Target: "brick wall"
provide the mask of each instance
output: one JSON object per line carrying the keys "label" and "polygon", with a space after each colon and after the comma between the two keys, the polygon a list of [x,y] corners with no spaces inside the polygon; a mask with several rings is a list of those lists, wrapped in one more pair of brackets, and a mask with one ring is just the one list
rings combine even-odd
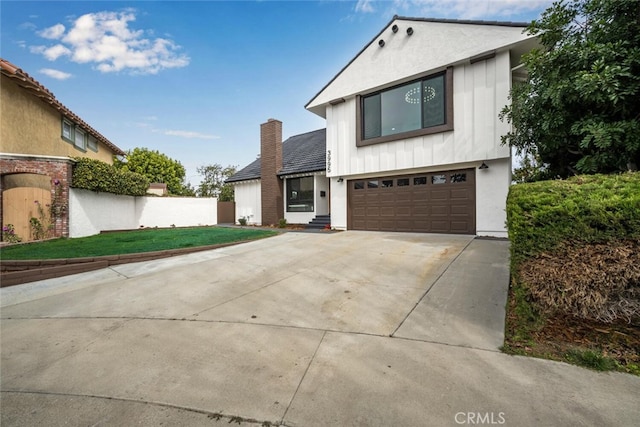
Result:
{"label": "brick wall", "polygon": [[[48,176],[51,180],[51,200],[55,199],[57,190],[60,203],[68,208],[63,209],[60,216],[53,219],[54,230],[54,236],[59,237],[68,237],[69,233],[69,187],[72,177],[72,161],[65,159],[50,159],[31,157],[9,156],[0,158],[0,173],[3,177],[10,174],[28,173]],[[3,217],[4,203],[0,203],[0,222]],[[4,186],[1,186],[0,192],[4,192]]]}
{"label": "brick wall", "polygon": [[284,218],[283,193],[283,181],[276,175],[282,168],[282,122],[274,119],[270,119],[265,123],[261,124],[260,130],[261,150],[261,193],[262,215],[262,225],[278,224],[279,219]]}

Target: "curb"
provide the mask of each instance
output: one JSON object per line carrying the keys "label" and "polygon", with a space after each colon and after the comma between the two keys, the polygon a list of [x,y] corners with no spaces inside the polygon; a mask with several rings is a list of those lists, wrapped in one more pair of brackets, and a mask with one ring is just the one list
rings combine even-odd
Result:
{"label": "curb", "polygon": [[110,266],[165,258],[221,248],[249,242],[254,240],[245,240],[235,242],[213,245],[160,251],[95,257],[60,259],[36,260],[0,260],[0,288],[36,281],[54,278],[105,268]]}

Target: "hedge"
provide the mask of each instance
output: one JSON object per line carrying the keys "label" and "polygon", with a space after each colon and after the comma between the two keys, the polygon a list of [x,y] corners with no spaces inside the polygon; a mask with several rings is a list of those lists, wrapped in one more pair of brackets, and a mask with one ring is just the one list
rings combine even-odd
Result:
{"label": "hedge", "polygon": [[516,265],[524,259],[545,252],[552,251],[560,245],[569,241],[575,244],[604,242],[614,239],[640,239],[640,172],[615,175],[598,175],[578,176],[566,180],[546,181],[513,185],[510,189],[507,201],[507,224],[511,246],[512,262]]}
{"label": "hedge", "polygon": [[101,192],[113,193],[118,195],[141,196],[145,195],[149,186],[149,182],[147,178],[140,174],[135,173],[118,169],[113,166],[98,160],[86,158],[75,158],[76,163],[73,168],[73,174],[71,187]]}
{"label": "hedge", "polygon": [[627,173],[618,175],[602,175],[580,176],[565,180],[518,184],[511,187],[507,202],[507,223],[511,245],[512,284],[522,290],[537,312],[547,315],[561,314],[604,322],[612,322],[622,319],[629,321],[640,316],[640,173]]}

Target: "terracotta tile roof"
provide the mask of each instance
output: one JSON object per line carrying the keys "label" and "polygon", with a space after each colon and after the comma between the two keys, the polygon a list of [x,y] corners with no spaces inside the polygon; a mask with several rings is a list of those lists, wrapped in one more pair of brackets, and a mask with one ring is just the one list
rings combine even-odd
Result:
{"label": "terracotta tile roof", "polygon": [[28,74],[22,71],[19,67],[0,57],[0,70],[2,74],[14,80],[21,87],[31,94],[57,110],[64,116],[83,128],[100,142],[111,149],[116,155],[126,155],[126,153],[89,125],[55,98],[54,94]]}
{"label": "terracotta tile roof", "polygon": [[[326,129],[320,129],[315,131],[293,136],[283,142],[283,167],[278,173],[279,176],[293,175],[303,173],[322,171],[326,170]],[[259,179],[261,178],[261,163],[259,158],[258,158],[225,181],[228,183]]]}

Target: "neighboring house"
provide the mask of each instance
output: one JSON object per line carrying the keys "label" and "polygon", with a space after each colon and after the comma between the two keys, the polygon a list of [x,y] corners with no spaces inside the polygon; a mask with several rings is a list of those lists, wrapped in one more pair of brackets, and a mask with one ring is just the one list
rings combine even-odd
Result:
{"label": "neighboring house", "polygon": [[88,157],[112,164],[114,155],[125,156],[124,152],[67,108],[45,87],[15,65],[4,59],[0,59],[1,83],[1,96],[0,163],[2,202],[0,206],[1,225],[13,224],[17,234],[25,240],[30,240],[29,221],[31,217],[39,218],[38,203],[46,212],[53,199],[60,208],[52,223],[53,236],[69,236],[69,186],[71,182],[73,157]]}
{"label": "neighboring house", "polygon": [[[501,136],[510,131],[510,125],[499,120],[499,113],[508,102],[513,82],[526,76],[520,57],[538,44],[535,38],[524,33],[527,24],[513,23],[406,18],[397,16],[338,73],[306,106],[308,110],[326,119],[325,174],[330,183],[313,189],[315,196],[321,190],[330,195],[331,226],[338,229],[454,233],[506,237],[505,204],[511,178],[511,152],[509,147],[501,144]],[[267,168],[251,176],[253,201],[244,198],[238,215],[251,212],[256,223],[272,223],[272,215],[265,221],[265,200],[284,210],[286,205],[284,192],[273,177],[286,177]],[[239,172],[234,178],[264,159],[266,154],[263,146],[260,160]],[[236,198],[243,185],[245,181],[235,180]],[[260,190],[267,178],[270,182],[268,191]]]}

